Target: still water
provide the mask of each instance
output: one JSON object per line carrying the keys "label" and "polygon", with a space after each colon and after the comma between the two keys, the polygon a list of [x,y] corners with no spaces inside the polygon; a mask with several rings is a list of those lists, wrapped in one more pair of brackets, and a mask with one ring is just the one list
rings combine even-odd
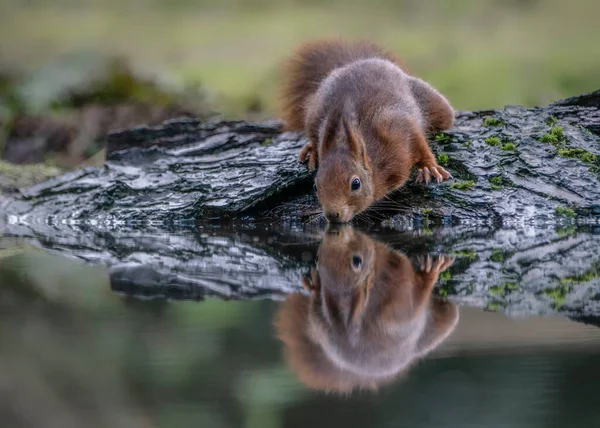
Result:
{"label": "still water", "polygon": [[[301,427],[600,427],[596,390],[600,376],[600,328],[558,316],[510,315],[469,306],[469,299],[457,300],[440,292],[440,278],[460,263],[456,256],[438,253],[408,254],[353,229],[341,227],[319,237],[313,254],[301,245],[296,264],[270,266],[269,258],[244,246],[222,243],[245,270],[236,269],[214,243],[210,254],[191,256],[176,245],[182,240],[173,238],[152,256],[130,248],[126,260],[118,269],[89,265],[91,249],[82,246],[74,259],[33,248],[17,252],[5,239],[0,260],[0,419],[2,427]],[[173,260],[197,266],[198,277],[175,272]]]}

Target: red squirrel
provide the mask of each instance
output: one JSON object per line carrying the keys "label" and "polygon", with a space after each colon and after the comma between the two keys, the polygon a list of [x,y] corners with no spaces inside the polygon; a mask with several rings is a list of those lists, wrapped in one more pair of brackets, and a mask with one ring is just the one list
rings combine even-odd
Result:
{"label": "red squirrel", "polygon": [[311,171],[317,168],[315,183],[318,198],[328,222],[346,222],[407,182],[413,166],[417,166],[417,182],[429,183],[433,177],[438,183],[451,178],[451,174],[439,165],[428,144],[426,135],[451,128],[454,123],[454,111],[447,99],[426,82],[407,73],[398,58],[372,42],[346,42],[334,40],[321,40],[304,44],[288,59],[284,69],[281,91],[282,114],[286,130],[305,132],[309,141],[299,152],[299,162],[307,162]]}
{"label": "red squirrel", "polygon": [[317,268],[301,281],[311,295],[291,294],[282,304],[274,322],[278,337],[284,344],[286,361],[302,382],[310,388],[331,392],[348,393],[357,388],[375,390],[380,386],[393,381],[404,373],[416,362],[441,344],[455,330],[459,317],[458,308],[452,303],[432,296],[432,290],[440,274],[452,264],[453,260],[446,256],[423,258],[417,270],[406,256],[347,226],[327,232],[319,248]]}

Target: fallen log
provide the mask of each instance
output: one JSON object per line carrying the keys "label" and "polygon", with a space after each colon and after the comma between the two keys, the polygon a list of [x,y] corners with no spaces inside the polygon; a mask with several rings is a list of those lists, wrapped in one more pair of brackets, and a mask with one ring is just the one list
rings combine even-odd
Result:
{"label": "fallen log", "polygon": [[[109,266],[115,291],[139,295],[187,298],[214,296],[225,298],[278,297],[301,289],[297,280],[314,260],[322,222],[314,213],[319,209],[308,171],[295,160],[304,139],[300,133],[281,133],[279,123],[218,122],[209,124],[189,119],[168,121],[158,127],[143,127],[111,133],[107,138],[107,161],[104,167],[77,170],[21,191],[18,197],[1,201],[0,232],[87,262]],[[507,107],[502,110],[458,113],[454,130],[432,137],[433,151],[456,178],[455,182],[426,186],[412,182],[373,209],[367,222],[356,225],[412,257],[429,252],[455,254],[457,261],[439,283],[438,292],[463,304],[504,311],[516,315],[558,312],[574,318],[596,319],[600,314],[600,91],[537,108]]]}

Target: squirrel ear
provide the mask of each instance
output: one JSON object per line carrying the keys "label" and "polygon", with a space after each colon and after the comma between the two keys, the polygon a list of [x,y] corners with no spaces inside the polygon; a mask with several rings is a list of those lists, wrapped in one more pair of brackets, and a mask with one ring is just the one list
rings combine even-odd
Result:
{"label": "squirrel ear", "polygon": [[336,137],[337,137],[340,123],[339,118],[335,115],[328,115],[325,120],[321,136],[321,156],[323,156],[335,145]]}
{"label": "squirrel ear", "polygon": [[364,141],[360,135],[359,135],[358,131],[348,119],[344,117],[342,120],[344,130],[348,143],[351,153],[356,160],[361,162],[366,169],[370,171],[371,169],[369,160]]}

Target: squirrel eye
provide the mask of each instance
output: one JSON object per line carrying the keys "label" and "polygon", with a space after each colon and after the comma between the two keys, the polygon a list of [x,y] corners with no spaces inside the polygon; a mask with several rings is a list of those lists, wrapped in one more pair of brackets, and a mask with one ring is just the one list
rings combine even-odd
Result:
{"label": "squirrel eye", "polygon": [[352,259],[352,262],[353,268],[357,270],[361,268],[362,264],[362,260],[363,261],[361,257],[357,255],[354,255]]}
{"label": "squirrel eye", "polygon": [[351,183],[351,187],[352,191],[355,191],[359,189],[361,185],[360,180],[359,178],[354,178]]}

